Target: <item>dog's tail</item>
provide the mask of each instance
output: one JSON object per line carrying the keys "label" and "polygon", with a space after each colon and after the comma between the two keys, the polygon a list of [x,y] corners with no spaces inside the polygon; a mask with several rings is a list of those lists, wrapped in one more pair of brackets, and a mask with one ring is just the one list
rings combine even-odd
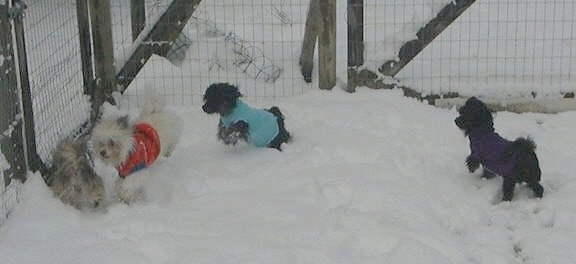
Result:
{"label": "dog's tail", "polygon": [[539,162],[535,152],[536,146],[535,142],[530,138],[519,138],[510,144],[514,152],[514,156],[515,162],[521,169],[524,179],[533,190],[537,197],[542,197],[543,187],[538,183],[541,178],[541,171],[539,166]]}
{"label": "dog's tail", "polygon": [[536,145],[533,140],[529,137],[525,138],[518,138],[514,141],[511,143],[513,148],[528,152],[532,152],[535,151],[536,147]]}
{"label": "dog's tail", "polygon": [[144,91],[144,101],[141,112],[142,115],[147,115],[160,112],[163,111],[166,105],[166,100],[164,96],[159,93],[160,92],[155,89],[149,88]]}
{"label": "dog's tail", "polygon": [[527,137],[525,138],[518,138],[510,143],[504,150],[502,154],[502,158],[507,159],[514,157],[518,153],[533,153],[536,149],[536,144],[531,138]]}
{"label": "dog's tail", "polygon": [[508,159],[513,158],[517,160],[520,159],[524,159],[528,157],[532,158],[535,154],[536,145],[530,137],[524,138],[518,138],[507,146],[502,155],[503,159]]}

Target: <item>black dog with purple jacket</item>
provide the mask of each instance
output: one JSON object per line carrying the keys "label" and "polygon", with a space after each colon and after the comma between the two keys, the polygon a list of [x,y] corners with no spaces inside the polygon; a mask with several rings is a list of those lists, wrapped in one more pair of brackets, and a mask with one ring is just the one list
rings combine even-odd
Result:
{"label": "black dog with purple jacket", "polygon": [[501,136],[494,132],[492,115],[489,108],[481,101],[474,97],[466,101],[465,105],[459,109],[459,116],[455,120],[456,125],[469,137],[471,153],[466,159],[466,163],[470,172],[474,172],[482,164],[484,171],[483,176],[489,178],[496,174],[503,177],[503,184],[502,188],[504,201],[510,201],[513,197],[514,187],[516,183],[526,182],[533,191],[536,197],[542,197],[544,189],[540,183],[541,173],[538,160],[535,152],[536,144],[529,138],[518,138],[514,141],[510,141],[501,137]]}

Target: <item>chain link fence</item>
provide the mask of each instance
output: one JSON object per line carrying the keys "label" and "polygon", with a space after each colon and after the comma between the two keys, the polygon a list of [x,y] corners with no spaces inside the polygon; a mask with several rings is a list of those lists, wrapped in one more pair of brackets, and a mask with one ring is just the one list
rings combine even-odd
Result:
{"label": "chain link fence", "polygon": [[78,34],[79,35],[76,1],[64,0],[53,0],[49,1],[37,0],[26,0],[27,7],[25,11],[24,28],[29,81],[34,117],[36,144],[38,155],[44,163],[50,164],[52,151],[60,140],[76,133],[90,117],[90,97],[84,93]]}
{"label": "chain link fence", "polygon": [[[423,94],[471,96],[483,96],[494,100],[529,101],[536,99],[558,99],[566,97],[574,97],[576,78],[574,71],[576,67],[576,2],[571,0],[483,0],[481,1],[467,1],[472,4],[451,24],[418,53],[396,76],[403,84]],[[447,12],[455,11],[458,4],[466,1],[462,0],[447,4]]]}
{"label": "chain link fence", "polygon": [[[254,100],[300,95],[310,86],[301,77],[298,61],[306,18],[309,0],[212,0],[201,1],[167,54],[153,55],[125,92],[126,97],[138,100],[138,87],[150,86],[165,92],[171,102],[177,104],[191,104],[201,102],[204,90],[211,82],[229,82],[239,85],[245,96]],[[112,21],[115,57],[123,61],[140,41],[134,37],[130,14],[135,7],[127,0],[112,1]],[[172,1],[166,0],[144,0],[145,20],[141,21],[144,32],[155,24]],[[146,45],[158,45],[162,43],[147,42]]]}
{"label": "chain link fence", "polygon": [[[201,103],[205,87],[214,82],[228,82],[238,85],[246,97],[256,101],[301,95],[313,86],[302,77],[300,59],[311,0],[110,0],[110,9],[104,8],[96,12],[109,12],[111,21],[101,21],[108,13],[87,12],[86,6],[104,6],[94,0],[0,0],[0,81],[1,85],[0,138],[2,149],[0,157],[0,203],[0,224],[18,200],[20,189],[13,179],[24,176],[31,163],[36,162],[49,166],[53,149],[63,138],[81,133],[89,128],[102,99],[95,100],[97,94],[116,90],[123,91],[129,108],[139,103],[141,87],[152,87],[167,95],[170,104],[190,105]],[[386,87],[406,86],[420,95],[477,95],[506,97],[573,96],[575,89],[576,49],[576,2],[569,0],[349,0],[336,2],[338,73],[341,78],[346,72],[347,28],[361,29],[362,58],[359,67],[370,72],[370,78],[391,80],[394,85]],[[134,75],[122,75],[123,66],[139,51],[154,53],[140,61],[136,59]],[[148,38],[159,26],[178,35],[173,38]],[[101,75],[101,57],[109,57],[113,68]],[[346,13],[349,4],[361,5],[360,13]],[[103,85],[106,74],[111,75],[119,85]],[[93,54],[107,49],[98,45],[111,40],[111,48],[103,54]],[[181,20],[166,18],[166,14],[183,16]],[[87,30],[87,26],[100,28],[97,34]],[[82,42],[82,38],[91,38],[91,43]],[[84,16],[92,14],[91,22]],[[108,26],[111,39],[106,38]]]}

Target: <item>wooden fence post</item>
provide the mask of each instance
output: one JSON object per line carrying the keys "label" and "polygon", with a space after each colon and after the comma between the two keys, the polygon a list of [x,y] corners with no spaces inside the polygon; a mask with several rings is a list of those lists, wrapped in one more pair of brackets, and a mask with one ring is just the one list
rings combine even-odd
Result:
{"label": "wooden fence post", "polygon": [[357,85],[358,67],[364,65],[364,53],[363,22],[363,0],[348,0],[347,10],[348,40],[348,74],[347,91],[354,91]]}
{"label": "wooden fence post", "polygon": [[336,83],[336,0],[319,0],[322,25],[318,38],[319,50],[318,56],[319,58],[319,88],[326,90],[332,89]]}
{"label": "wooden fence post", "polygon": [[24,133],[25,137],[28,168],[32,171],[36,171],[40,170],[43,174],[46,173],[46,168],[37,152],[33,108],[32,96],[29,79],[25,42],[25,38],[23,22],[24,16],[24,10],[26,6],[22,0],[12,0],[16,9],[19,10],[13,18],[14,29],[15,33],[15,39],[17,47],[16,52],[17,52],[21,94],[21,99],[24,121]]}
{"label": "wooden fence post", "polygon": [[316,43],[318,43],[319,73],[319,89],[332,89],[336,83],[336,7],[335,0],[311,0],[309,4],[309,8],[306,22],[304,38],[299,62],[304,80],[309,83],[312,81],[312,76],[314,52]]}
{"label": "wooden fence post", "polygon": [[92,105],[93,109],[91,119],[93,122],[97,118],[100,106],[106,101],[114,102],[111,94],[116,90],[116,82],[113,49],[111,23],[110,4],[110,0],[90,0],[90,17],[92,24],[92,40],[95,62],[96,89],[94,90]]}
{"label": "wooden fence post", "polygon": [[4,156],[11,167],[1,172],[3,179],[3,182],[7,187],[13,179],[25,180],[26,172],[27,168],[24,147],[24,139],[22,134],[23,120],[20,104],[18,84],[18,73],[15,60],[16,56],[15,49],[13,45],[12,32],[10,21],[15,15],[14,10],[9,8],[8,4],[0,3],[0,100],[0,155]]}
{"label": "wooden fence post", "polygon": [[310,0],[308,13],[305,28],[303,43],[299,62],[304,80],[309,84],[312,80],[312,73],[313,67],[314,53],[321,21],[320,20],[319,0]]}
{"label": "wooden fence post", "polygon": [[132,39],[135,40],[137,39],[139,34],[141,33],[145,26],[146,21],[145,10],[145,1],[143,0],[130,0],[131,27],[132,31]]}
{"label": "wooden fence post", "polygon": [[364,46],[363,23],[364,23],[363,16],[363,0],[348,0],[347,12],[348,26],[348,66],[362,66],[364,63]]}
{"label": "wooden fence post", "polygon": [[90,28],[90,23],[89,8],[87,4],[87,0],[77,0],[76,3],[79,40],[83,78],[84,89],[84,93],[90,96],[93,98],[95,91],[95,78],[93,69],[94,63],[92,55],[92,44],[90,35],[90,30],[85,30]]}

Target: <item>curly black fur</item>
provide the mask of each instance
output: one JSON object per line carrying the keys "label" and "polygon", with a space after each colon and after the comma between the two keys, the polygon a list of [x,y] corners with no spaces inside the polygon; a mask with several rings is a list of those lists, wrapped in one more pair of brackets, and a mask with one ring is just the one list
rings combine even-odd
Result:
{"label": "curly black fur", "polygon": [[[236,106],[236,100],[242,96],[237,87],[226,83],[214,83],[209,86],[206,91],[203,98],[204,104],[202,107],[203,111],[209,114],[217,113],[221,116],[226,116],[230,114]],[[233,145],[237,144],[238,140],[248,141],[248,133],[250,124],[244,121],[239,121],[228,127],[226,127],[219,121],[217,137],[227,145]],[[273,107],[266,110],[274,115],[277,119],[279,131],[278,135],[268,144],[268,147],[281,150],[281,144],[290,141],[291,139],[290,133],[286,130],[284,123],[284,117],[278,107]]]}
{"label": "curly black fur", "polygon": [[236,100],[242,96],[237,87],[226,83],[216,83],[209,86],[206,91],[203,98],[204,102],[203,109],[207,114],[217,113],[223,116],[228,115],[236,105]]}
{"label": "curly black fur", "polygon": [[476,128],[494,131],[493,124],[493,118],[489,108],[481,101],[474,97],[472,97],[466,101],[465,105],[459,109],[460,116],[455,119],[455,122],[458,127],[464,131],[466,135],[469,135],[470,129]]}
{"label": "curly black fur", "polygon": [[[505,163],[512,163],[512,172],[507,175],[500,175],[504,178],[502,188],[504,201],[510,201],[513,197],[514,187],[516,183],[526,182],[528,186],[532,189],[536,197],[542,197],[544,189],[540,183],[541,175],[538,159],[535,153],[536,145],[530,138],[519,138],[511,142],[506,140],[507,143],[501,153],[488,153],[484,154],[494,157],[499,157],[498,162]],[[471,135],[471,131],[483,133],[489,133],[496,137],[500,137],[494,133],[492,113],[489,108],[481,101],[474,97],[466,101],[465,105],[459,109],[459,115],[455,120],[456,125],[469,137],[471,141],[474,139],[483,144],[493,144],[493,142],[484,142]],[[483,167],[483,177],[491,178],[494,176],[493,169],[486,166],[484,157],[474,157],[470,154],[466,159],[466,163],[470,172],[474,172],[481,164]]]}

